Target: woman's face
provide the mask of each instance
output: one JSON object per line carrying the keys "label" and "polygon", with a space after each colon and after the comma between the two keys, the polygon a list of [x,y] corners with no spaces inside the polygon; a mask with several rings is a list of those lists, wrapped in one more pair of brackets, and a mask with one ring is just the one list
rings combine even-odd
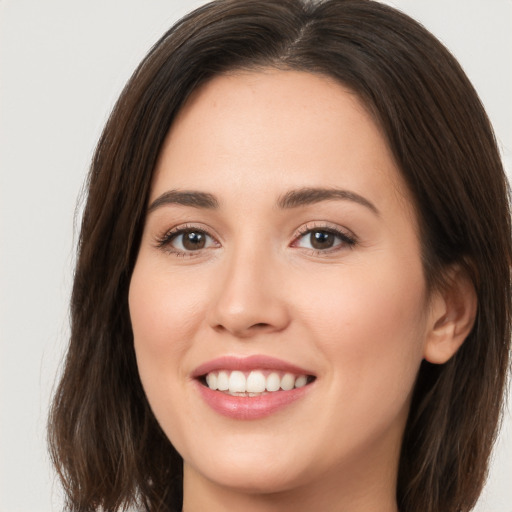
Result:
{"label": "woman's face", "polygon": [[421,260],[417,224],[411,202],[384,138],[356,95],[324,77],[300,72],[270,70],[263,72],[244,72],[217,77],[195,92],[180,113],[169,132],[155,172],[143,236],[130,287],[129,302],[138,367],[147,398],[163,430],[185,460],[185,479],[254,492],[275,492],[328,482],[331,478],[357,492],[372,481],[394,485],[398,456],[412,389],[432,323]]}

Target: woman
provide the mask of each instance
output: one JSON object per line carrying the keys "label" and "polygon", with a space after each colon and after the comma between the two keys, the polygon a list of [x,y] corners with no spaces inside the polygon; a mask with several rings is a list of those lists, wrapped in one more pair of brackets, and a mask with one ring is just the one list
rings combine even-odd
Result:
{"label": "woman", "polygon": [[92,165],[72,300],[72,337],[64,374],[55,398],[50,425],[51,451],[66,488],[70,510],[117,510],[134,503],[144,510],[307,510],[470,511],[481,491],[499,416],[507,370],[510,333],[510,221],[506,183],[492,131],[477,96],[457,63],[438,41],[410,18],[378,3],[356,0],[260,2],[217,1],[202,7],[177,24],[155,45],[128,83],[103,133]]}

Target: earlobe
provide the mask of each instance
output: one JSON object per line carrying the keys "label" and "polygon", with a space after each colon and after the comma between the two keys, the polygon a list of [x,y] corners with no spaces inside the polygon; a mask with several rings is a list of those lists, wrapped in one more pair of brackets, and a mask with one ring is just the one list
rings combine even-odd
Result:
{"label": "earlobe", "polygon": [[457,351],[470,333],[475,321],[477,310],[477,297],[475,288],[472,281],[463,269],[458,266],[449,271],[447,284],[442,290],[435,292],[432,298],[429,326],[424,353],[424,358],[431,363],[438,364],[446,363]]}

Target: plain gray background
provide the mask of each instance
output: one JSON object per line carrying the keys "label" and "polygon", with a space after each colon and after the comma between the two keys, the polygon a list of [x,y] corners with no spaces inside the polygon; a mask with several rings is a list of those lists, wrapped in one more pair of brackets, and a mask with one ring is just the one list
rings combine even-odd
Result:
{"label": "plain gray background", "polygon": [[[126,80],[149,48],[176,19],[204,1],[188,0],[0,0],[0,400],[0,512],[41,512],[62,510],[62,495],[46,456],[45,427],[48,403],[68,337],[67,310],[71,283],[76,235],[73,222],[77,201],[97,138],[112,106]],[[389,2],[419,20],[445,43],[459,59],[479,93],[495,127],[509,174],[512,166],[512,0],[394,0]],[[495,454],[489,482],[476,510],[480,512],[512,512],[512,416],[508,409]]]}

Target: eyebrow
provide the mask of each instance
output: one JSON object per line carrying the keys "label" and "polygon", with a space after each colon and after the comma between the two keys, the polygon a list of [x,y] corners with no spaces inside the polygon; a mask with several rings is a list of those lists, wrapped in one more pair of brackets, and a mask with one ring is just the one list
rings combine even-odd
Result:
{"label": "eyebrow", "polygon": [[[330,200],[345,200],[354,202],[367,208],[377,215],[381,214],[376,206],[364,197],[354,192],[335,188],[318,188],[307,187],[290,191],[279,197],[277,203],[278,208],[283,209],[291,209]],[[197,191],[189,191],[171,190],[164,193],[154,200],[147,209],[149,213],[162,206],[171,204],[175,204],[204,209],[219,209],[219,202],[213,194]]]}
{"label": "eyebrow", "polygon": [[346,200],[354,202],[363,206],[371,210],[374,214],[379,215],[380,213],[376,206],[364,197],[354,192],[342,189],[332,188],[302,188],[297,190],[293,190],[288,192],[279,198],[277,204],[279,208],[286,209],[290,209],[306,205],[314,204],[319,202],[331,200]]}
{"label": "eyebrow", "polygon": [[215,196],[209,193],[194,191],[188,191],[170,190],[161,195],[152,202],[148,208],[148,213],[149,213],[164,205],[175,204],[187,206],[191,206],[196,208],[211,209],[216,209],[219,207],[219,203]]}

